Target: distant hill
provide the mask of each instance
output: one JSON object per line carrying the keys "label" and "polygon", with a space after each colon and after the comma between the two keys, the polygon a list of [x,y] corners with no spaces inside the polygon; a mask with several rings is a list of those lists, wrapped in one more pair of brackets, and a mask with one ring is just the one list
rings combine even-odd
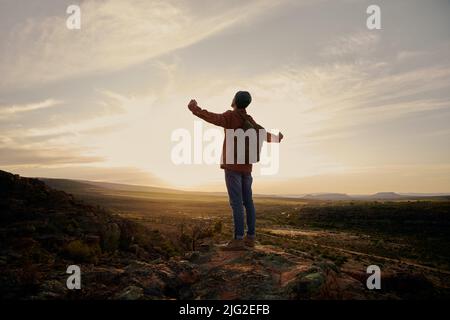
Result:
{"label": "distant hill", "polygon": [[377,193],[372,195],[367,198],[381,200],[397,200],[407,198],[394,192],[379,192]]}
{"label": "distant hill", "polygon": [[351,200],[351,198],[349,195],[340,193],[324,193],[322,194],[308,194],[303,196],[304,199],[319,200]]}
{"label": "distant hill", "polygon": [[[226,196],[226,192],[211,192],[189,191],[158,187],[122,184],[81,180],[44,178],[37,178],[54,188],[77,195],[96,194],[101,194],[112,193],[116,195],[125,194],[132,196],[153,195],[178,195],[188,197],[196,195]],[[379,192],[374,194],[360,195],[351,195],[343,193],[315,193],[303,195],[276,195],[254,194],[255,197],[271,197],[275,198],[280,197],[301,199],[310,200],[334,201],[357,200],[362,200],[367,201],[371,200],[390,201],[400,200],[443,199],[450,199],[450,195],[441,193],[439,194],[428,194],[414,193],[402,194],[394,192]]]}
{"label": "distant hill", "polygon": [[148,186],[132,185],[115,183],[80,180],[63,179],[43,178],[37,178],[42,181],[43,181],[48,185],[54,188],[62,190],[73,193],[83,192],[90,191],[97,191],[107,189],[122,191],[144,192],[163,193],[181,193],[184,191],[173,189],[157,187]]}
{"label": "distant hill", "polygon": [[321,200],[330,201],[359,200],[363,201],[376,200],[382,201],[409,200],[446,200],[450,199],[450,195],[444,194],[422,194],[418,193],[410,194],[401,194],[393,192],[378,192],[378,193],[366,195],[351,195],[340,193],[329,193],[309,194],[301,196],[285,196],[287,197],[300,198],[308,200]]}

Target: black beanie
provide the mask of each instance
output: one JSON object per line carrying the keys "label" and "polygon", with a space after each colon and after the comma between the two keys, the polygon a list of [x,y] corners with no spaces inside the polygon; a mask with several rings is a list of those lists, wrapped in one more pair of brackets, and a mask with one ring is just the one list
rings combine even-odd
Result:
{"label": "black beanie", "polygon": [[237,107],[237,108],[242,109],[246,108],[251,102],[252,100],[250,93],[246,91],[238,91],[235,95],[235,103]]}

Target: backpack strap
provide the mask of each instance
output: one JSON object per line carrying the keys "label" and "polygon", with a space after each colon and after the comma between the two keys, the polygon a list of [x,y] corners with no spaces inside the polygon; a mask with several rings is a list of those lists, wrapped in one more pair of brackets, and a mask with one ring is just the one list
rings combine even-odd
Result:
{"label": "backpack strap", "polygon": [[245,123],[245,122],[249,122],[254,128],[254,129],[258,129],[258,127],[260,127],[254,120],[252,121],[246,113],[242,113],[238,111],[236,111],[239,115],[243,122],[243,126]]}

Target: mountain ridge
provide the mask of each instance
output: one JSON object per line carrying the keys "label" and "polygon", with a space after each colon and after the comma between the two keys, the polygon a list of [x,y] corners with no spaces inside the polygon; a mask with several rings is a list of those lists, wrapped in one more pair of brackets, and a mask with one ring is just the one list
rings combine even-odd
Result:
{"label": "mountain ridge", "polygon": [[[41,177],[36,179],[46,182],[49,185],[62,190],[70,192],[77,192],[77,187],[92,188],[98,188],[122,191],[158,193],[179,194],[205,194],[225,196],[227,192],[214,192],[174,189],[150,186],[134,185],[106,182],[81,180],[46,178]],[[311,193],[300,195],[290,194],[286,195],[268,194],[254,194],[254,196],[261,197],[302,198],[310,200],[338,200],[336,201],[351,200],[419,200],[421,199],[450,198],[450,193],[405,193],[389,191],[384,191],[371,194],[352,194],[331,192]]]}

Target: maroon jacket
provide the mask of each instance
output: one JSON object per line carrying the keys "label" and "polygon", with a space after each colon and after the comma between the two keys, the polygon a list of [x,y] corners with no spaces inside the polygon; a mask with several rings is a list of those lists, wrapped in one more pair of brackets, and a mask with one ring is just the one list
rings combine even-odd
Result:
{"label": "maroon jacket", "polygon": [[[259,129],[265,129],[256,123],[251,116],[247,114],[246,109],[241,109],[229,110],[221,114],[213,113],[199,107],[197,107],[192,111],[194,115],[208,122],[221,127],[225,129],[237,129],[242,127],[244,121],[241,115],[239,115],[239,112],[245,115],[249,118],[249,121],[253,123],[253,125]],[[226,163],[225,158],[226,134],[225,136],[223,146],[221,168],[234,171],[251,173],[252,169],[252,164],[238,164],[234,163],[228,164]],[[278,141],[278,137],[270,133],[267,133],[266,140],[268,142],[273,142]]]}

